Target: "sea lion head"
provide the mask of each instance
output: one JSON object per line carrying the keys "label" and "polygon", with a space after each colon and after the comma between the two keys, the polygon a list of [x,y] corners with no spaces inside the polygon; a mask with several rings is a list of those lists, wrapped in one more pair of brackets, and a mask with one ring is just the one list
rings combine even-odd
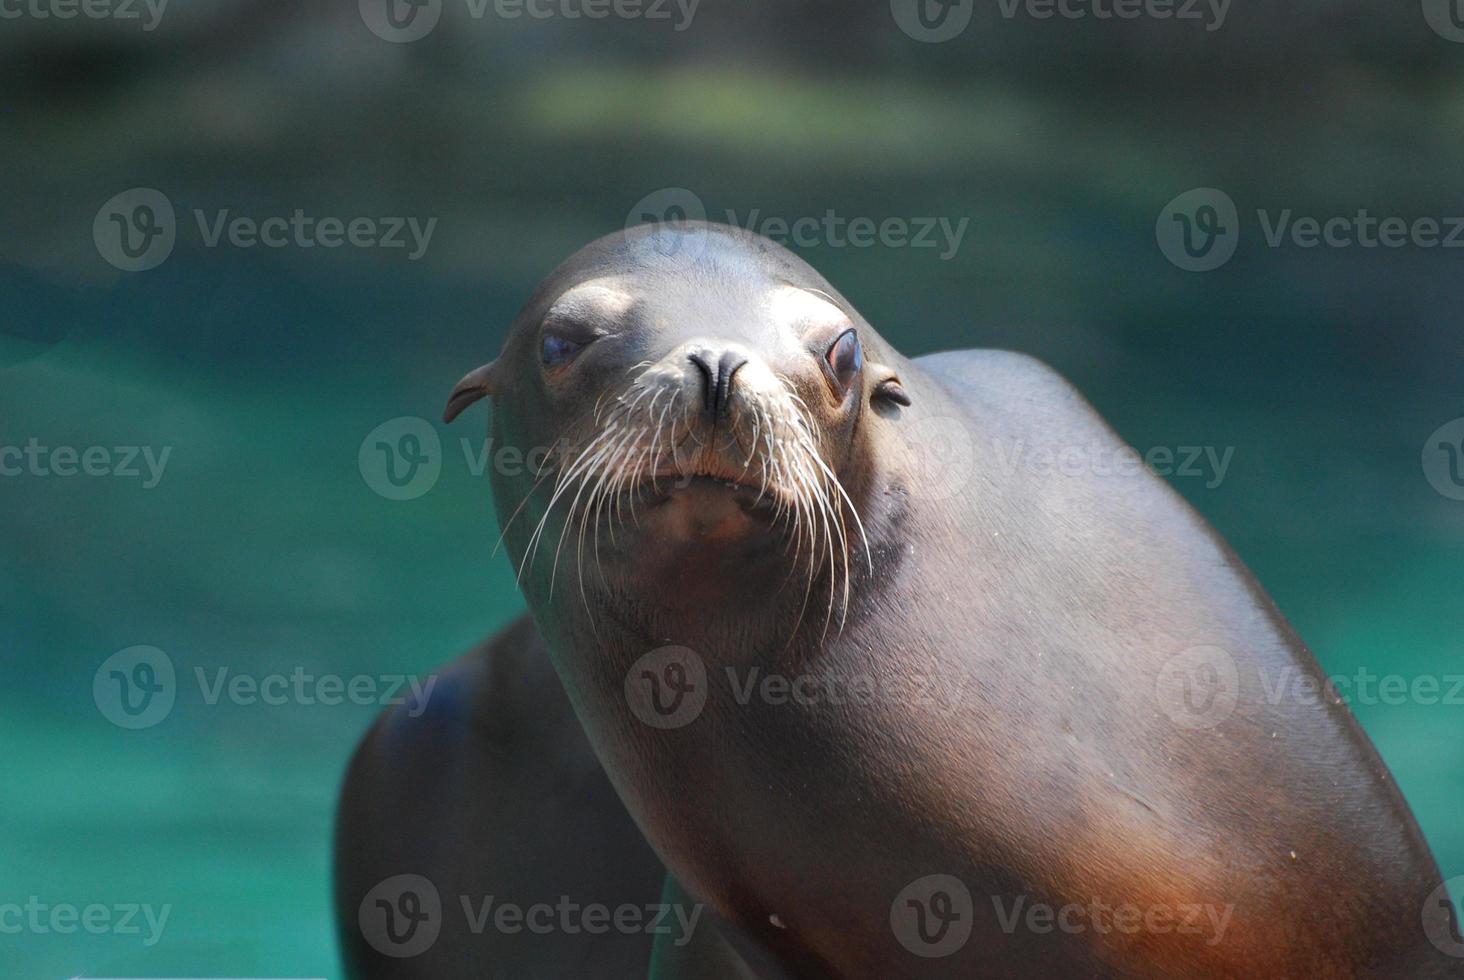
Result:
{"label": "sea lion head", "polygon": [[[897,373],[898,358],[844,298],[804,261],[760,235],[706,223],[648,226],[610,235],[582,249],[545,280],[515,320],[499,358],[465,376],[452,392],[444,418],[450,422],[470,404],[491,394],[494,445],[517,447],[529,463],[521,468],[494,467],[493,486],[504,537],[532,606],[586,596],[586,604],[625,611],[695,609],[704,612],[715,604],[726,614],[792,595],[806,604],[816,585],[831,614],[847,607],[854,567],[873,560],[861,504],[870,495],[874,426],[910,403]],[[614,601],[589,603],[591,593]]]}

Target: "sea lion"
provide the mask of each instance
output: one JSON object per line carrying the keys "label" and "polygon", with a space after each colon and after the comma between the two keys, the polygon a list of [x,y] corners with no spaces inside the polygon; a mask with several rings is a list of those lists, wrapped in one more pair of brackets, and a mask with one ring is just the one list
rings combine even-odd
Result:
{"label": "sea lion", "polygon": [[[377,720],[356,751],[338,805],[334,886],[340,949],[348,976],[380,980],[515,980],[537,977],[644,977],[657,935],[641,929],[584,928],[585,907],[644,909],[659,902],[665,871],[620,803],[572,711],[532,623],[522,615],[493,638],[439,671],[436,685],[424,705],[406,704],[389,709]],[[497,919],[504,907],[523,910],[523,919]],[[574,905],[570,922],[558,909]]]}
{"label": "sea lion", "polygon": [[[1066,381],[1028,356],[982,350],[904,359],[814,270],[775,243],[735,228],[689,223],[638,228],[588,245],[543,283],[513,325],[499,359],[466,375],[449,397],[447,420],[491,394],[495,442],[545,454],[540,472],[495,471],[492,485],[506,544],[542,643],[612,784],[676,883],[724,923],[716,931],[753,971],[797,977],[1446,977],[1464,972],[1438,939],[1457,928],[1434,860],[1384,765],[1339,698],[1274,696],[1278,677],[1322,683],[1320,668],[1237,557],[1168,485],[1128,459],[1120,440]],[[415,832],[472,855],[526,846],[477,832],[449,810],[415,806]],[[438,781],[461,781],[460,763],[436,766]]]}

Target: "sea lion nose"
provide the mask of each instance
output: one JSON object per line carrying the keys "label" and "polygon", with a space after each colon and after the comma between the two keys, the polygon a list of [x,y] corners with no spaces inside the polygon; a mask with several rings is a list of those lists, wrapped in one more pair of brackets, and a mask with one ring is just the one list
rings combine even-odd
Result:
{"label": "sea lion nose", "polygon": [[737,372],[749,362],[747,356],[737,350],[727,349],[720,352],[704,349],[690,351],[688,358],[697,368],[703,376],[705,409],[712,420],[719,420],[727,414],[734,378]]}

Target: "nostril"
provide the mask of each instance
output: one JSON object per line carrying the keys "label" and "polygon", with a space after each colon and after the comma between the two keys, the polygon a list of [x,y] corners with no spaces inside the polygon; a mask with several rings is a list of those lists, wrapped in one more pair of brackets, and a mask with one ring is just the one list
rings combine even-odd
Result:
{"label": "nostril", "polygon": [[718,364],[718,380],[716,396],[714,403],[714,414],[718,416],[725,415],[730,401],[729,397],[734,376],[749,361],[746,357],[736,352],[728,351],[722,354]]}
{"label": "nostril", "polygon": [[688,353],[688,358],[702,374],[704,385],[704,405],[709,414],[715,419],[725,415],[729,406],[731,387],[736,373],[749,362],[744,354],[733,351],[724,351],[717,360],[715,366],[711,363],[709,353],[702,351]]}
{"label": "nostril", "polygon": [[695,352],[688,355],[688,359],[696,366],[703,376],[704,405],[709,412],[714,410],[714,400],[717,387],[717,379],[712,367],[701,352]]}

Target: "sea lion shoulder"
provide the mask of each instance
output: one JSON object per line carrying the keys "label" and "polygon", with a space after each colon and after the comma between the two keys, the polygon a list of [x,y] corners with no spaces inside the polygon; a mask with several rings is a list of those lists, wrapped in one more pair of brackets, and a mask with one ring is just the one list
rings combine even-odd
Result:
{"label": "sea lion shoulder", "polygon": [[1000,349],[962,349],[931,354],[914,359],[914,363],[940,385],[941,389],[976,419],[999,422],[1051,442],[1071,443],[1075,437],[1115,444],[1120,439],[1074,384],[1053,367],[1033,355]]}

